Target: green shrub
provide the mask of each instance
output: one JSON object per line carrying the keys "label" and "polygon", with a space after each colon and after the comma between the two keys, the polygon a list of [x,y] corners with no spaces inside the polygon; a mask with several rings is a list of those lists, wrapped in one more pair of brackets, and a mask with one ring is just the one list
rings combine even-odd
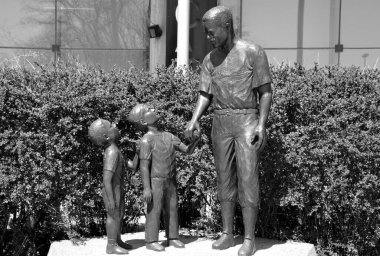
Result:
{"label": "green shrub", "polygon": [[[6,255],[45,255],[52,240],[104,235],[105,212],[100,193],[102,178],[102,152],[87,139],[87,126],[98,117],[116,121],[122,133],[120,148],[127,157],[133,158],[135,142],[141,135],[126,119],[128,112],[138,102],[148,102],[154,105],[163,117],[160,127],[177,135],[184,141],[183,130],[192,113],[197,98],[198,70],[188,70],[186,77],[172,66],[158,69],[155,76],[137,69],[104,71],[93,67],[67,64],[54,68],[40,66],[38,70],[30,71],[5,67],[0,68],[0,104],[1,112],[0,135],[0,175],[1,181],[0,206],[0,250]],[[370,69],[326,67],[307,70],[300,66],[272,68],[274,83],[274,100],[268,125],[268,144],[262,155],[261,172],[261,208],[256,235],[270,238],[299,240],[315,243],[321,255],[378,255],[380,235],[379,183],[380,121],[379,117],[380,71]],[[220,225],[219,205],[216,201],[216,177],[210,145],[211,121],[211,110],[202,119],[202,141],[197,151],[190,156],[177,153],[180,226],[219,231]],[[142,215],[141,185],[138,172],[129,172],[125,182],[127,187],[125,222],[126,231],[131,231],[138,216]],[[241,215],[236,216],[236,232],[242,232]],[[7,230],[8,218],[11,213],[14,217]]]}

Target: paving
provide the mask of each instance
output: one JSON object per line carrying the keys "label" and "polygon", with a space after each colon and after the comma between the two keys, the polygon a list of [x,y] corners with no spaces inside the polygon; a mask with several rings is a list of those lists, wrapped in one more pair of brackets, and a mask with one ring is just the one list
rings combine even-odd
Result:
{"label": "paving", "polygon": [[[127,242],[133,246],[128,255],[133,256],[206,256],[227,256],[236,255],[243,241],[243,237],[235,237],[235,246],[225,250],[213,250],[211,246],[214,240],[209,238],[193,236],[181,236],[180,238],[185,244],[185,248],[181,249],[170,247],[166,247],[164,252],[154,252],[145,248],[144,237],[144,232],[138,232],[136,233],[128,233],[122,235],[122,240]],[[256,238],[256,243],[257,251],[253,256],[317,256],[314,245],[305,243],[290,241],[279,241],[262,238]],[[56,241],[52,243],[49,251],[48,256],[106,256],[105,250],[107,241],[106,237],[92,238],[79,243],[74,243],[70,240]],[[160,242],[164,243],[166,241],[164,232],[160,232],[159,236]]]}

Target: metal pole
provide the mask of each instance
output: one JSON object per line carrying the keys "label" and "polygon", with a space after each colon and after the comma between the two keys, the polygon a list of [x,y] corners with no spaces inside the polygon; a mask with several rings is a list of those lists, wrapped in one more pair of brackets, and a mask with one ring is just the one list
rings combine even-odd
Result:
{"label": "metal pole", "polygon": [[299,0],[298,3],[298,20],[297,39],[297,49],[298,47],[297,54],[297,60],[298,64],[302,64],[303,62],[303,35],[304,15],[304,11],[305,1],[303,0]]}
{"label": "metal pole", "polygon": [[[341,45],[341,12],[342,4],[342,0],[340,0],[339,5],[339,20],[338,35],[338,45]],[[340,52],[338,52],[338,66],[340,66]]]}
{"label": "metal pole", "polygon": [[55,46],[54,48],[53,47],[54,53],[54,64],[58,63],[57,62],[57,53],[56,48],[55,48],[56,47],[58,43],[57,30],[57,0],[55,0]]}
{"label": "metal pole", "polygon": [[177,19],[178,23],[177,34],[177,67],[182,66],[188,66],[189,52],[189,30],[190,8],[190,0],[178,0],[178,5],[177,9],[178,13]]}

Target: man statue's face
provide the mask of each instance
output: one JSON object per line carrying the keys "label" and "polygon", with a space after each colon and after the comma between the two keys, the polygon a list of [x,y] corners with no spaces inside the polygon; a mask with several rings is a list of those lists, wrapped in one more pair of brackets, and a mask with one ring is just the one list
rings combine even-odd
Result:
{"label": "man statue's face", "polygon": [[208,39],[214,48],[218,48],[221,47],[226,44],[227,39],[229,30],[228,29],[228,24],[225,25],[227,26],[222,26],[222,25],[215,21],[205,21],[204,23],[204,27],[207,39]]}

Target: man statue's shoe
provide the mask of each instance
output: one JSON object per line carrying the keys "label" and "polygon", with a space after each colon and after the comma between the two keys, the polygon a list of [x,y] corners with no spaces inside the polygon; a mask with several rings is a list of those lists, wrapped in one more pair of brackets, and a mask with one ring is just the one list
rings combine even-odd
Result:
{"label": "man statue's shoe", "polygon": [[110,244],[112,245],[107,245],[106,249],[106,253],[109,254],[128,254],[128,250],[125,249],[117,245],[114,245]]}
{"label": "man statue's shoe", "polygon": [[153,242],[149,243],[146,243],[146,248],[149,250],[157,251],[158,252],[165,251],[165,249],[162,245],[157,242]]}
{"label": "man statue's shoe", "polygon": [[130,250],[132,249],[132,245],[128,244],[129,243],[123,242],[121,239],[117,241],[118,246],[120,246],[120,247],[125,249]]}
{"label": "man statue's shoe", "polygon": [[185,244],[181,241],[178,239],[169,239],[168,242],[168,246],[172,246],[176,248],[184,248],[185,246]]}
{"label": "man statue's shoe", "polygon": [[243,244],[239,250],[238,252],[238,256],[249,256],[253,255],[256,251],[255,242],[254,238],[253,240],[249,238],[245,238]]}
{"label": "man statue's shoe", "polygon": [[224,250],[229,248],[233,246],[234,246],[234,239],[233,234],[231,234],[223,233],[220,238],[213,243],[212,246],[213,249]]}

